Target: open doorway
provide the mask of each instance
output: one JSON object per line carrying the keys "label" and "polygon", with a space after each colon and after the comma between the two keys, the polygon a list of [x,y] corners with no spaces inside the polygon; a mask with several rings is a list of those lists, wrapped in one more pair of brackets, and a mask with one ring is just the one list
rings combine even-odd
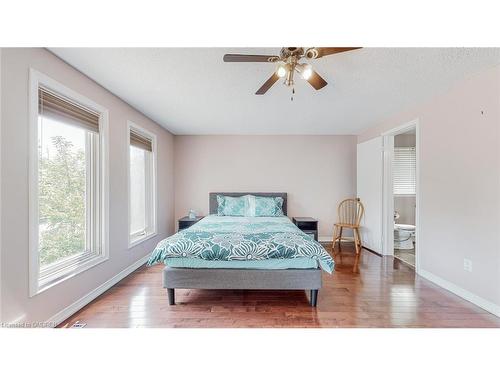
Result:
{"label": "open doorway", "polygon": [[384,193],[383,206],[384,218],[383,222],[384,254],[392,255],[414,268],[418,269],[418,255],[417,251],[418,241],[418,153],[419,146],[418,121],[414,121],[383,134],[384,152]]}
{"label": "open doorway", "polygon": [[394,202],[394,257],[395,257],[414,267],[415,263],[416,199],[416,133],[415,129],[411,129],[406,132],[394,136],[393,178],[393,184],[394,192],[393,196]]}

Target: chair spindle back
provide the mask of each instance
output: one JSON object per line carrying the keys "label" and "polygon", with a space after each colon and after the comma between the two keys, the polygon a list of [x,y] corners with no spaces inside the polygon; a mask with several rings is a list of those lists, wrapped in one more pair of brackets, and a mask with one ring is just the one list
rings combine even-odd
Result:
{"label": "chair spindle back", "polygon": [[338,219],[339,223],[359,226],[361,220],[364,213],[364,207],[359,198],[357,199],[349,198],[351,199],[346,199],[341,202],[338,207]]}

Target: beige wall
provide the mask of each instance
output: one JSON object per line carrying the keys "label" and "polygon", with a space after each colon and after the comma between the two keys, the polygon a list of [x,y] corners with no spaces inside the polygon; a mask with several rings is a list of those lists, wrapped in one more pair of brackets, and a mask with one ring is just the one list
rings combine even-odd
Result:
{"label": "beige wall", "polygon": [[394,221],[399,224],[410,224],[415,225],[416,201],[415,196],[394,196],[394,210],[398,212],[400,216],[399,218]]}
{"label": "beige wall", "polygon": [[[160,239],[169,235],[174,231],[173,184],[173,136],[169,133],[97,84],[44,49],[22,49],[2,49],[1,74],[2,107],[1,130],[1,232],[10,234],[1,238],[1,272],[2,318],[5,323],[18,319],[22,321],[44,321],[82,297],[149,253]],[[103,106],[109,110],[110,150],[109,156],[110,198],[109,227],[110,260],[84,272],[29,299],[28,282],[28,103],[28,79],[30,66]],[[158,236],[131,249],[127,249],[128,229],[127,165],[127,120],[131,120],[157,135],[158,151]]]}
{"label": "beige wall", "polygon": [[[359,143],[377,136],[383,132],[418,118],[420,126],[420,181],[421,203],[418,243],[421,269],[428,272],[493,304],[500,305],[500,215],[500,66],[469,78],[438,97],[434,98],[426,104],[396,115],[357,137]],[[466,272],[463,268],[464,257],[473,261],[473,273]]]}
{"label": "beige wall", "polygon": [[190,207],[203,215],[208,213],[208,193],[218,191],[288,192],[288,216],[311,216],[319,219],[319,236],[331,236],[337,204],[343,199],[354,196],[356,189],[356,136],[175,136],[175,214],[176,218],[186,215]]}

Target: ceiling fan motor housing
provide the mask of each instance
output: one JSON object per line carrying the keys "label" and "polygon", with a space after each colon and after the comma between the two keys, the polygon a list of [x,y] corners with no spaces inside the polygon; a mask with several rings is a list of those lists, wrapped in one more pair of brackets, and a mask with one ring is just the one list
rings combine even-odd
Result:
{"label": "ceiling fan motor housing", "polygon": [[282,59],[286,59],[293,56],[297,57],[298,59],[303,56],[305,50],[301,47],[283,47],[280,52],[280,56]]}

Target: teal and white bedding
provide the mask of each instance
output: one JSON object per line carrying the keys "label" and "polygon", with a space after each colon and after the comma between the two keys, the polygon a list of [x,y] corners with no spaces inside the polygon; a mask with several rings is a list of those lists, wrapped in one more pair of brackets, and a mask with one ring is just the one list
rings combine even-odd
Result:
{"label": "teal and white bedding", "polygon": [[283,212],[282,208],[283,202],[283,197],[264,197],[251,195],[247,195],[236,197],[221,195],[217,195],[217,216],[228,216],[271,217],[283,216]]}
{"label": "teal and white bedding", "polygon": [[248,204],[247,203],[247,196],[233,197],[221,195],[217,195],[217,202],[218,206],[217,213],[220,216],[247,216],[246,213]]}
{"label": "teal and white bedding", "polygon": [[[151,255],[147,265],[151,265],[161,262],[173,267],[177,263],[190,264],[187,259],[209,261],[222,262],[254,262],[268,260],[282,260],[307,259],[331,274],[335,266],[332,258],[321,245],[296,227],[286,216],[278,217],[239,217],[210,215],[192,226],[160,242]],[[181,261],[182,257],[187,260]]]}

